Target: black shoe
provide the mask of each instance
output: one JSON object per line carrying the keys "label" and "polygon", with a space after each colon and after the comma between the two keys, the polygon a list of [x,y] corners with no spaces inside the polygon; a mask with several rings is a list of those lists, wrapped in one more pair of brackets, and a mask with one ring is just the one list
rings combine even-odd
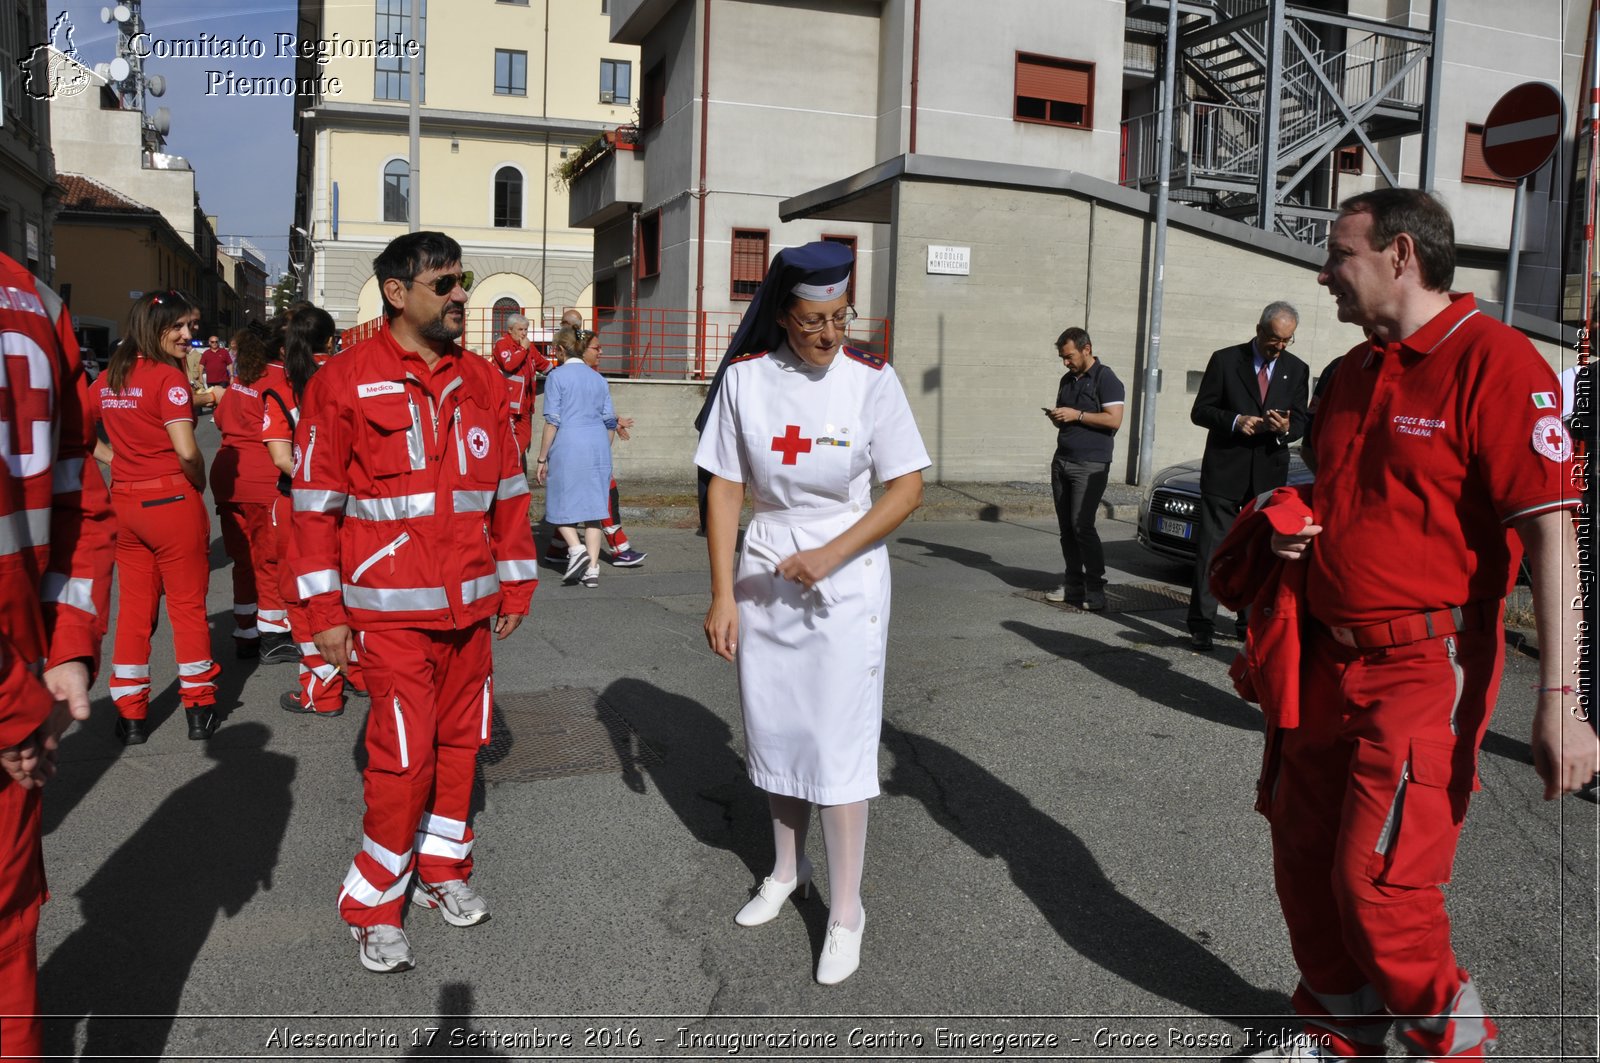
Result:
{"label": "black shoe", "polygon": [[197,741],[209,739],[214,732],[218,723],[214,709],[208,707],[184,709],[188,727],[188,739]]}
{"label": "black shoe", "polygon": [[1214,647],[1212,632],[1191,632],[1191,648],[1196,651],[1208,653],[1213,651]]}
{"label": "black shoe", "polygon": [[278,633],[271,633],[261,636],[259,652],[260,659],[268,663],[298,663],[302,657],[300,651],[290,634]]}
{"label": "black shoe", "polygon": [[260,639],[235,639],[235,659],[255,659],[260,656]]}
{"label": "black shoe", "polygon": [[145,728],[145,721],[141,719],[134,719],[118,716],[115,727],[115,734],[117,738],[124,746],[128,746],[145,743],[148,739],[148,734]]}
{"label": "black shoe", "polygon": [[1082,608],[1087,611],[1094,612],[1105,611],[1108,605],[1106,595],[1103,590],[1087,592],[1084,597]]}
{"label": "black shoe", "polygon": [[292,690],[280,695],[280,707],[286,711],[298,714],[305,714],[329,718],[341,716],[344,711],[343,705],[333,711],[319,712],[302,704],[298,690]]}

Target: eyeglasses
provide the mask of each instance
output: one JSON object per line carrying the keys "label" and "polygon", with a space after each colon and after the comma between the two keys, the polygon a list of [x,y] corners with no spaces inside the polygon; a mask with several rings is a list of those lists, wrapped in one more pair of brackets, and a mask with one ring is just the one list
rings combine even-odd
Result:
{"label": "eyeglasses", "polygon": [[1261,343],[1265,345],[1274,346],[1285,348],[1293,346],[1296,338],[1292,335],[1286,339],[1264,332],[1258,334],[1258,338]]}
{"label": "eyeglasses", "polygon": [[837,330],[843,331],[859,316],[853,307],[847,307],[830,316],[812,315],[801,318],[796,318],[791,316],[791,320],[802,333],[813,334],[820,332],[827,325],[831,323]]}
{"label": "eyeglasses", "polygon": [[188,301],[182,293],[176,289],[169,289],[161,293],[150,296],[150,301],[152,305],[162,305],[171,300]]}
{"label": "eyeglasses", "polygon": [[[458,285],[465,291],[470,291],[474,278],[474,271],[467,271],[457,274],[446,274],[424,283],[438,296],[448,296]],[[408,283],[416,282],[417,278],[412,277]]]}

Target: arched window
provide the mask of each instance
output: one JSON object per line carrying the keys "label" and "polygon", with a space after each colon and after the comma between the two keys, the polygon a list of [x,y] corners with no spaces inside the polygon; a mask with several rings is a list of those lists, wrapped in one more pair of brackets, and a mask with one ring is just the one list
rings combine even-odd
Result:
{"label": "arched window", "polygon": [[521,228],[523,223],[523,176],[516,168],[508,165],[501,168],[496,172],[494,183],[494,227]]}
{"label": "arched window", "polygon": [[522,307],[514,300],[508,297],[502,297],[493,304],[491,334],[496,340],[507,331],[507,319],[513,314],[522,313]]}
{"label": "arched window", "polygon": [[407,222],[409,217],[410,179],[409,165],[406,160],[394,159],[385,165],[383,173],[383,221],[388,222]]}

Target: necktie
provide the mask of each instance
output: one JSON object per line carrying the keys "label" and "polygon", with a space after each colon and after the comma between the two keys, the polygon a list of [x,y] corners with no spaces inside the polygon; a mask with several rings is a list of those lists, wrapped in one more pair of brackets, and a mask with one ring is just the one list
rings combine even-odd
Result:
{"label": "necktie", "polygon": [[1260,394],[1260,398],[1263,404],[1265,403],[1270,380],[1271,367],[1273,363],[1269,361],[1263,363],[1257,374],[1258,384]]}

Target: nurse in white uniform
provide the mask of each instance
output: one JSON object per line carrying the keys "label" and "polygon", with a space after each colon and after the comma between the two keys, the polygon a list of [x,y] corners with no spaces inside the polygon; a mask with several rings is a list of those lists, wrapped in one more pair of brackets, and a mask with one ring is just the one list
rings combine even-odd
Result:
{"label": "nurse in white uniform", "polygon": [[[809,888],[812,867],[803,850],[812,804],[819,805],[828,860],[829,929],[817,970],[818,982],[836,984],[857,970],[865,919],[859,895],[865,851],[868,800],[880,793],[877,767],[890,599],[889,559],[882,541],[922,502],[922,469],[931,464],[897,377],[883,359],[841,345],[854,313],[846,296],[852,253],[838,243],[822,242],[780,251],[733,340],[708,397],[696,463],[709,474],[707,529],[713,594],[704,629],[713,652],[737,663],[750,778],[768,794],[775,842],[774,868],[735,918],[741,926],[758,926],[776,917],[792,891]],[[747,489],[755,507],[742,550],[735,561],[740,511]],[[875,504],[869,490],[874,477],[887,488]]]}

